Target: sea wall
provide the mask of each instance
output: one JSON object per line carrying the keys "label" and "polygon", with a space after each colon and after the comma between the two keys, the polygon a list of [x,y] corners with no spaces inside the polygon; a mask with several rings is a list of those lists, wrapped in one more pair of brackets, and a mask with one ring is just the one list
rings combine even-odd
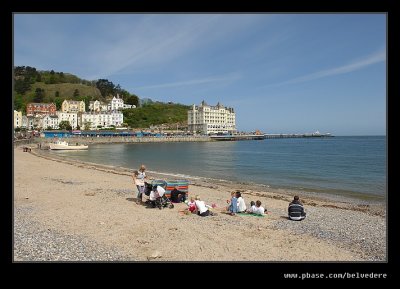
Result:
{"label": "sea wall", "polygon": [[[74,136],[72,137],[62,138],[59,140],[64,140],[71,143],[88,144],[116,143],[145,143],[168,142],[196,142],[213,141],[207,136],[184,136],[154,137],[123,137],[119,136],[115,137],[112,136],[108,137],[90,137]],[[42,143],[42,147],[47,145],[47,144],[56,140],[52,138],[42,138],[36,141]]]}

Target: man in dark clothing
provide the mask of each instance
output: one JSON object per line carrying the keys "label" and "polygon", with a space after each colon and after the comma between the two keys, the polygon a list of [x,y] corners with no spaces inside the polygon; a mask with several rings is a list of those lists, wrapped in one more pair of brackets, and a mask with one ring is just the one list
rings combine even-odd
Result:
{"label": "man in dark clothing", "polygon": [[175,203],[177,203],[184,202],[186,199],[186,195],[185,193],[178,190],[177,187],[173,187],[175,188],[171,191],[171,201]]}
{"label": "man in dark clothing", "polygon": [[290,203],[288,209],[288,213],[289,219],[298,221],[302,220],[306,217],[306,213],[304,212],[304,208],[302,203],[300,201],[298,196],[294,196],[294,200]]}

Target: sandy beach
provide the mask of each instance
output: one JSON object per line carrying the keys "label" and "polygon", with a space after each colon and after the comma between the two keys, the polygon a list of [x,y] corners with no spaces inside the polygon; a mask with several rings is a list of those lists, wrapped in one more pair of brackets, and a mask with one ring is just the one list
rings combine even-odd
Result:
{"label": "sandy beach", "polygon": [[[209,204],[216,203],[215,216],[204,217],[182,214],[185,204],[176,204],[173,209],[154,209],[135,203],[136,189],[132,181],[131,172],[123,169],[49,158],[38,155],[34,148],[31,153],[25,152],[19,147],[14,149],[14,261],[267,261],[386,261],[386,211],[384,205],[376,205],[338,200],[328,200],[314,196],[300,196],[305,205],[307,217],[304,221],[296,222],[287,220],[287,206],[292,197],[289,192],[260,190],[230,183],[209,183],[198,180],[191,180],[189,195],[198,195]],[[246,203],[259,200],[268,208],[269,214],[264,217],[244,216],[229,216],[222,212],[232,190],[241,190]],[[154,178],[170,178],[151,173],[151,167],[148,176]]]}

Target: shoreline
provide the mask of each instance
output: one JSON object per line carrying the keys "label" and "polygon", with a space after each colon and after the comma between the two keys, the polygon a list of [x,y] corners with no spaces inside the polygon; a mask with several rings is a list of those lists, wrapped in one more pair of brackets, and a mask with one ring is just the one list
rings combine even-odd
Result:
{"label": "shoreline", "polygon": [[[244,194],[284,200],[290,202],[294,195],[298,195],[302,198],[304,205],[317,206],[327,206],[336,207],[349,210],[361,211],[384,217],[386,216],[386,197],[382,201],[375,199],[369,199],[368,197],[360,198],[340,195],[315,192],[307,192],[290,189],[286,189],[269,186],[268,185],[225,180],[202,177],[184,175],[175,173],[169,173],[146,170],[152,179],[164,179],[168,178],[172,180],[187,179],[190,181],[190,185],[216,189],[222,187],[229,191],[237,190]],[[44,158],[51,160],[64,162],[69,164],[112,173],[132,176],[134,169],[119,166],[115,166],[69,159],[59,156],[53,156],[42,154],[40,150],[33,149],[31,153]]]}
{"label": "shoreline", "polygon": [[[216,179],[208,177],[192,175],[187,175],[180,173],[176,173],[153,171],[148,171],[156,175],[165,176],[175,178],[182,178],[207,182],[219,183],[223,185],[226,183],[235,183],[236,187],[241,187],[243,191],[247,188],[250,190],[264,190],[276,192],[282,194],[288,194],[292,195],[301,194],[310,198],[315,198],[335,202],[340,201],[344,202],[362,204],[366,205],[369,204],[386,207],[387,203],[387,198],[386,194],[365,193],[361,191],[350,190],[319,187],[318,185],[305,187],[297,185],[272,184],[254,183],[250,181],[243,181],[224,179]],[[139,144],[142,142],[123,142],[115,141],[111,138],[105,142],[100,139],[98,143],[94,142],[93,144],[105,145],[110,144]],[[110,165],[87,162],[93,165],[103,166],[117,169],[122,168],[127,171],[133,170],[128,167],[121,167],[114,165]],[[48,154],[46,149],[42,149],[46,146],[46,142],[42,143],[42,148],[39,152],[43,151],[43,154]],[[67,158],[53,154],[52,156],[56,159],[65,159]],[[80,160],[75,161],[84,163]]]}
{"label": "shoreline", "polygon": [[[176,203],[174,209],[149,209],[134,202],[136,190],[132,184],[130,169],[51,158],[37,154],[35,149],[28,153],[17,147],[14,151],[14,215],[15,224],[14,261],[96,260],[157,261],[304,261],[386,261],[386,209],[380,211],[371,206],[322,200],[301,195],[308,217],[302,222],[287,221],[287,206],[293,195],[263,190],[252,190],[242,191],[247,205],[252,200],[260,199],[267,206],[269,214],[262,218],[247,216],[228,216],[222,212],[230,191],[238,189],[236,184],[227,183],[221,184],[210,183],[203,180],[191,180],[189,194],[199,195],[209,204],[215,203],[217,215],[203,218],[195,215],[185,215],[180,212],[186,205]],[[76,241],[85,240],[82,248],[74,249]],[[36,224],[38,235],[30,227],[32,222]],[[162,176],[149,172],[149,177],[162,178]],[[177,249],[176,244],[185,244]],[[90,241],[98,245],[90,246]]]}

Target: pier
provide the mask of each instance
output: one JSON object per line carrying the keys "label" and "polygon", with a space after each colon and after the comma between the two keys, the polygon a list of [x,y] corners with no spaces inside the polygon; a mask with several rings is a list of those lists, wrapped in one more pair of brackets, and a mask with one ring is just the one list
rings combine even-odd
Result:
{"label": "pier", "polygon": [[313,133],[311,134],[263,134],[241,135],[218,135],[210,136],[211,141],[212,140],[221,141],[228,141],[249,140],[261,140],[266,139],[287,138],[311,138],[330,137],[334,137],[329,133],[323,134],[317,133]]}
{"label": "pier", "polygon": [[261,140],[265,139],[265,135],[261,134],[259,135],[214,135],[210,136],[211,141],[212,140],[219,141],[229,141],[248,140]]}
{"label": "pier", "polygon": [[268,139],[279,138],[310,138],[327,137],[333,137],[330,133],[322,134],[316,133],[312,133],[314,134],[264,134],[264,138]]}

